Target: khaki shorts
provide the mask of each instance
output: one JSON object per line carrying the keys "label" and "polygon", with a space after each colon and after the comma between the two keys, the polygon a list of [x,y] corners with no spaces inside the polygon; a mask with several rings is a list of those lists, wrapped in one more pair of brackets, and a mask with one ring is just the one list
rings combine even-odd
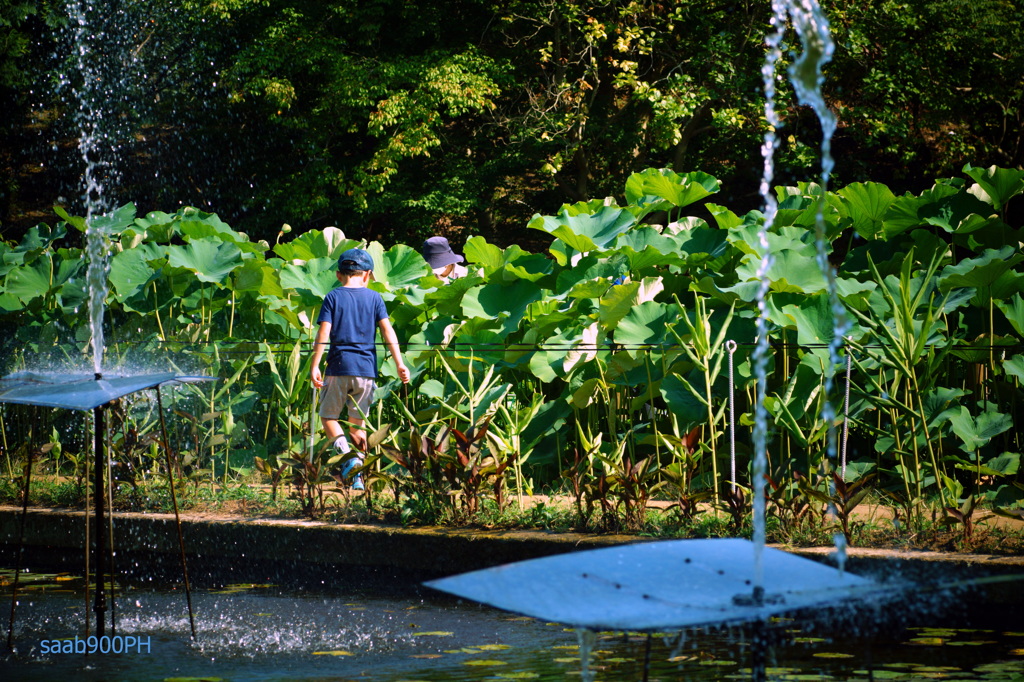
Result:
{"label": "khaki shorts", "polygon": [[339,376],[328,376],[324,377],[324,386],[321,390],[319,416],[324,419],[339,419],[343,409],[347,406],[349,421],[362,419],[361,412],[368,415],[376,385],[374,379],[365,377]]}

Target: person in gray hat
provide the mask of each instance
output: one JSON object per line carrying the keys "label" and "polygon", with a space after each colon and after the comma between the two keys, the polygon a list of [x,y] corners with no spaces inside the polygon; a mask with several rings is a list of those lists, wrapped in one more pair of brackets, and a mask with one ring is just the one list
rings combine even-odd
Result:
{"label": "person in gray hat", "polygon": [[[369,412],[378,374],[375,334],[378,329],[395,362],[402,383],[409,383],[410,373],[401,356],[397,339],[381,295],[367,287],[374,267],[371,255],[362,249],[348,249],[339,256],[337,278],[341,285],[327,293],[317,320],[319,327],[314,344],[311,373],[312,384],[322,391],[319,412],[325,431],[339,454],[347,454],[350,449],[339,420],[343,410],[347,409],[350,438],[358,450],[365,452],[367,446],[362,416]],[[363,484],[357,469],[363,464],[363,453],[359,453],[342,462],[341,473],[343,480],[356,470],[352,483],[352,489],[362,490]],[[320,362],[325,350],[328,346],[326,376],[321,375]]]}
{"label": "person in gray hat", "polygon": [[464,262],[464,257],[454,252],[446,238],[439,236],[434,236],[424,241],[421,253],[435,274],[446,283],[465,276],[468,272],[465,267],[459,264]]}

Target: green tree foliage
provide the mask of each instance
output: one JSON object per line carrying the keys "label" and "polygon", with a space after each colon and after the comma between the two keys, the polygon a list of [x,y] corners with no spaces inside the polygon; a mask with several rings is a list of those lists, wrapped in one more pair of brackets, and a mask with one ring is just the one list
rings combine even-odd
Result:
{"label": "green tree foliage", "polygon": [[830,102],[842,122],[837,139],[841,171],[848,181],[870,178],[880,182],[911,185],[923,189],[922,179],[952,174],[967,161],[984,166],[1020,167],[1024,160],[1024,16],[1024,5],[1010,0],[900,2],[896,0],[875,0],[865,3],[836,4],[829,11],[838,49],[826,83]]}
{"label": "green tree foliage", "polygon": [[[285,221],[303,229],[340,225],[348,234],[413,243],[432,232],[479,234],[511,244],[531,214],[568,202],[618,197],[631,174],[652,165],[685,172],[698,167],[722,180],[728,203],[741,213],[756,206],[764,122],[760,75],[771,7],[733,0],[586,2],[579,0],[473,0],[457,3],[415,1],[203,0],[158,4],[119,0],[119,31],[111,27],[92,51],[113,54],[109,42],[124,46],[122,63],[140,77],[120,96],[112,119],[129,121],[133,127],[111,143],[120,150],[121,179],[104,186],[116,205],[131,200],[146,209],[189,204],[225,216],[241,231],[270,240]],[[1020,167],[1024,8],[1011,0],[901,2],[872,0],[827,8],[838,48],[826,71],[827,102],[838,114],[836,181],[882,181],[897,193],[926,190],[933,177],[956,176],[963,165]],[[75,139],[75,103],[68,85],[76,83],[61,4],[0,0],[0,29],[10,36],[0,57],[0,76],[19,89],[6,138],[5,224],[23,202],[45,211],[60,198],[74,211],[82,167]],[[775,167],[780,183],[796,184],[812,175],[819,136],[815,117],[780,87],[778,104],[783,122]],[[790,43],[778,68],[792,58]]]}

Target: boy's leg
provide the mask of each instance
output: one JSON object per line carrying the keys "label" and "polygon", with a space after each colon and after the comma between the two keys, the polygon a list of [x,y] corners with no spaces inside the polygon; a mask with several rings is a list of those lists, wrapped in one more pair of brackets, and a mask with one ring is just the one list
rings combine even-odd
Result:
{"label": "boy's leg", "polygon": [[347,452],[349,448],[343,438],[339,444],[339,440],[344,434],[343,428],[338,417],[344,409],[348,399],[344,392],[344,386],[338,381],[340,377],[327,376],[321,396],[319,413],[324,430],[328,438],[340,452]]}
{"label": "boy's leg", "polygon": [[360,450],[367,451],[367,440],[362,415],[369,412],[375,388],[375,381],[369,378],[361,377],[351,377],[348,386],[348,408],[350,427],[349,431],[352,442]]}

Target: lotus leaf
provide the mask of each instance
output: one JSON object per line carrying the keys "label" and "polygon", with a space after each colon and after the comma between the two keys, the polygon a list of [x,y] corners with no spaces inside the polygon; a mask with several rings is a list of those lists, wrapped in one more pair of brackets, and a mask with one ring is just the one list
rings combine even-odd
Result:
{"label": "lotus leaf", "polygon": [[1002,211],[1010,199],[1024,191],[1024,170],[1016,169],[1006,169],[993,166],[986,169],[976,168],[967,163],[962,170],[978,184],[968,191],[994,207],[996,211]]}
{"label": "lotus leaf", "polygon": [[168,247],[168,260],[171,266],[185,269],[193,273],[199,281],[218,284],[222,286],[230,273],[242,264],[242,251],[234,244],[208,238],[199,238],[184,246],[172,245]]}
{"label": "lotus leaf", "polygon": [[286,263],[282,267],[280,274],[280,284],[286,290],[291,289],[299,293],[305,306],[312,307],[319,305],[331,289],[338,285],[334,258],[317,258],[301,264]]}
{"label": "lotus leaf", "polygon": [[159,276],[160,272],[151,265],[147,251],[141,248],[135,248],[115,254],[110,260],[109,280],[114,294],[117,300],[121,303],[140,292],[148,283]]}
{"label": "lotus leaf", "polygon": [[408,246],[399,244],[384,252],[377,253],[379,245],[375,242],[366,248],[373,256],[375,264],[374,280],[383,284],[390,290],[417,285],[423,278],[430,274],[430,268],[419,252]]}
{"label": "lotus leaf", "polygon": [[989,443],[991,439],[1009,429],[1013,426],[1012,416],[992,411],[981,412],[976,418],[972,416],[966,407],[961,407],[959,411],[954,412],[950,417],[950,422],[953,432],[960,437],[963,443],[962,448],[968,452],[973,452]]}
{"label": "lotus leaf", "polygon": [[644,353],[638,347],[652,345],[659,346],[664,343],[668,335],[668,327],[674,325],[678,318],[678,308],[670,304],[653,301],[647,301],[631,309],[616,326],[615,343],[626,346],[627,352],[637,355]]}
{"label": "lotus leaf", "polygon": [[261,296],[268,296],[280,298],[285,296],[285,292],[281,284],[279,272],[266,262],[253,259],[244,262],[241,267],[234,271],[234,289],[239,292],[250,291],[256,292]]}
{"label": "lotus leaf", "polygon": [[581,253],[585,253],[606,247],[635,224],[635,217],[627,210],[616,207],[602,205],[594,214],[582,213],[573,214],[564,208],[557,216],[535,216],[527,227],[547,232],[560,239],[567,245]]}
{"label": "lotus leaf", "polygon": [[637,206],[639,216],[654,211],[690,205],[719,191],[721,182],[709,175],[701,172],[692,172],[682,175],[667,169],[655,169],[651,168],[631,175],[627,180],[625,190],[627,202]]}
{"label": "lotus leaf", "polygon": [[864,183],[852,183],[836,192],[844,201],[856,232],[866,239],[876,239],[883,231],[883,220],[889,208],[895,200],[895,196],[888,187],[879,183],[868,182]]}
{"label": "lotus leaf", "polygon": [[706,422],[708,413],[706,405],[699,393],[692,385],[677,374],[670,374],[661,381],[659,390],[669,409],[678,419],[682,428],[689,430],[692,426]]}
{"label": "lotus leaf", "polygon": [[281,258],[287,260],[309,260],[320,258],[337,259],[342,251],[361,245],[359,241],[345,238],[344,233],[336,227],[327,227],[322,230],[311,230],[300,235],[291,241],[275,245],[272,250]]}
{"label": "lotus leaf", "polygon": [[600,300],[600,320],[607,330],[614,329],[622,318],[635,306],[653,299],[663,288],[661,277],[652,278],[645,278],[639,282],[631,282],[611,287]]}

